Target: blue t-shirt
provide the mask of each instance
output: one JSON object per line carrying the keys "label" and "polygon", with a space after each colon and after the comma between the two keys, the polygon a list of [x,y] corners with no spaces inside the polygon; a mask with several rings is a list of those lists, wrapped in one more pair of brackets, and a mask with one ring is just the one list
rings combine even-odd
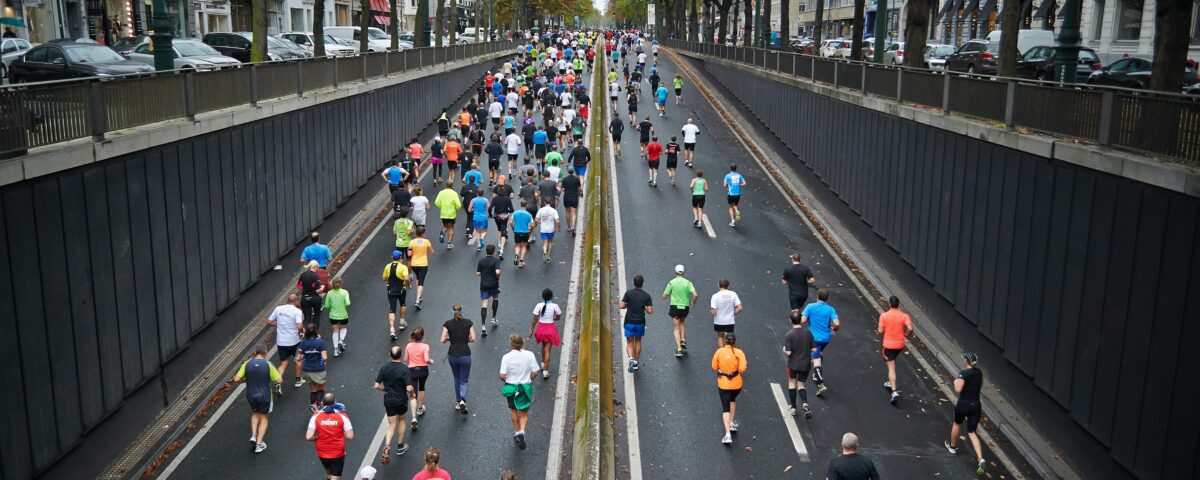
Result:
{"label": "blue t-shirt", "polygon": [[546,143],[548,136],[546,132],[539,130],[534,133],[532,138],[534,145],[543,145]]}
{"label": "blue t-shirt", "polygon": [[469,183],[476,185],[480,185],[482,181],[483,177],[482,173],[477,170],[472,169],[465,173],[463,177],[463,181]]}
{"label": "blue t-shirt", "polygon": [[732,196],[740,196],[741,184],[744,180],[744,178],[739,172],[730,172],[725,176],[724,181],[728,186],[728,194]]}
{"label": "blue t-shirt", "polygon": [[503,85],[504,81],[497,81],[493,83],[493,87],[492,87],[494,95],[499,96],[502,92],[504,87]]}
{"label": "blue t-shirt", "polygon": [[573,57],[574,51],[574,50],[570,48],[566,48],[568,49],[565,49],[564,54],[565,58],[569,59]]}
{"label": "blue t-shirt", "polygon": [[518,209],[512,214],[513,230],[514,233],[530,233],[530,225],[533,220],[532,214],[523,209]]}
{"label": "blue t-shirt", "polygon": [[665,86],[659,86],[656,92],[657,98],[659,103],[666,103],[668,96],[668,91]]}
{"label": "blue t-shirt", "polygon": [[533,50],[533,45],[531,44],[527,44],[525,47],[526,54],[527,53],[531,53]]}
{"label": "blue t-shirt", "polygon": [[399,185],[404,177],[407,173],[405,170],[398,166],[392,166],[387,169],[387,176],[389,184],[394,185]]}
{"label": "blue t-shirt", "polygon": [[326,349],[326,343],[321,339],[315,338],[302,340],[297,347],[298,352],[303,353],[302,371],[309,372],[319,372],[325,370],[325,362],[321,355]]}
{"label": "blue t-shirt", "polygon": [[619,51],[614,49],[612,52],[612,58],[614,62],[618,62],[620,57],[619,56]]}
{"label": "blue t-shirt", "polygon": [[471,202],[473,220],[478,221],[483,221],[487,220],[488,199],[484,197],[476,197]]}
{"label": "blue t-shirt", "polygon": [[555,86],[555,90],[558,94],[562,95],[560,94],[565,91],[566,86],[565,83],[560,83]]}
{"label": "blue t-shirt", "polygon": [[514,128],[514,124],[515,120],[513,116],[507,115],[503,117],[504,128],[509,129]]}
{"label": "blue t-shirt", "polygon": [[328,263],[331,258],[331,250],[326,246],[318,243],[314,243],[304,248],[300,260],[306,263],[313,260],[317,261],[318,265],[323,268],[327,267]]}
{"label": "blue t-shirt", "polygon": [[822,301],[819,301],[808,304],[803,310],[802,315],[808,318],[809,324],[809,329],[813,336],[814,342],[829,342],[831,337],[830,326],[833,320],[838,318],[837,314],[833,307]]}

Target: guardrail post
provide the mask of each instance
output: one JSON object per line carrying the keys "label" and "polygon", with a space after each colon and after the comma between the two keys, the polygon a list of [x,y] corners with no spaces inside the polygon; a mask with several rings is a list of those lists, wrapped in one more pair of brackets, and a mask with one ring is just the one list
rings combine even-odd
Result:
{"label": "guardrail post", "polygon": [[258,72],[258,64],[252,64],[249,72],[250,94],[250,105],[257,105],[259,99]]}
{"label": "guardrail post", "polygon": [[815,64],[816,56],[809,56],[810,64],[809,76],[808,79],[815,82]]}
{"label": "guardrail post", "polygon": [[866,63],[860,63],[860,91],[865,95],[867,92],[866,86],[867,84],[867,77],[866,72],[868,67]]}
{"label": "guardrail post", "polygon": [[834,72],[833,73],[833,84],[835,89],[839,89],[839,73],[838,62],[832,62]]}
{"label": "guardrail post", "polygon": [[368,57],[372,54],[368,53],[359,57],[361,61],[361,80],[365,83],[369,77],[368,72]]}
{"label": "guardrail post", "polygon": [[902,90],[903,74],[904,70],[901,66],[897,68],[896,93],[896,100],[898,104],[902,98]]}
{"label": "guardrail post", "polygon": [[197,107],[195,93],[195,74],[191,70],[184,73],[185,114],[189,120],[194,120],[197,112]]}
{"label": "guardrail post", "polygon": [[302,98],[304,95],[304,64],[307,62],[297,62],[296,80],[297,86],[297,96]]}
{"label": "guardrail post", "polygon": [[1113,127],[1113,117],[1115,98],[1115,93],[1112,91],[1104,91],[1102,94],[1099,128],[1097,140],[1098,144],[1105,146],[1111,145],[1111,139]]}
{"label": "guardrail post", "polygon": [[1006,87],[1006,93],[1004,118],[1005,128],[1008,130],[1014,130],[1014,118],[1016,89],[1016,82],[1008,81]]}
{"label": "guardrail post", "polygon": [[[390,76],[389,63],[390,65],[390,59],[392,52],[385,49],[384,56],[384,69],[383,67],[382,77],[386,77]],[[399,49],[396,50],[398,53]]]}
{"label": "guardrail post", "polygon": [[944,73],[944,77],[942,97],[942,105],[943,115],[946,115],[950,113],[950,86],[952,74],[947,71]]}
{"label": "guardrail post", "polygon": [[90,125],[90,132],[96,140],[102,140],[108,128],[104,100],[102,85],[98,81],[94,81],[89,84],[89,91],[87,104],[86,108]]}
{"label": "guardrail post", "polygon": [[791,53],[792,59],[792,63],[791,61],[792,67],[791,73],[794,77],[795,76],[797,75],[796,71],[796,66],[797,62],[800,58],[800,56],[799,55],[795,53]]}

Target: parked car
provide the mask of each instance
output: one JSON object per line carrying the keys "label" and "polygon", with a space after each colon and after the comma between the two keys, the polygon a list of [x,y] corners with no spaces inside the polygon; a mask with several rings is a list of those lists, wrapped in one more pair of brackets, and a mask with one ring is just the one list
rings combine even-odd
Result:
{"label": "parked car", "polygon": [[[1056,70],[1055,56],[1062,47],[1058,46],[1037,46],[1031,48],[1022,55],[1016,65],[1017,75],[1021,77],[1042,80],[1049,80],[1055,78]],[[1085,81],[1093,72],[1102,68],[1102,64],[1098,56],[1091,48],[1084,47],[1079,50],[1077,70],[1077,77],[1079,81]]]}
{"label": "parked car", "polygon": [[[368,52],[379,52],[386,51],[390,46],[390,37],[381,29],[374,27],[369,27],[367,32],[368,46]],[[324,33],[349,41],[354,45],[358,45],[360,41],[360,27],[356,26],[333,26],[324,28]]]}
{"label": "parked car", "polygon": [[[1018,31],[1018,37],[1017,44],[1018,54],[1022,54],[1037,46],[1050,46],[1056,44],[1053,32],[1049,30],[1033,29],[1022,29]],[[1001,30],[994,30],[987,35],[986,40],[991,43],[999,44],[1001,37]]]}
{"label": "parked car", "polygon": [[824,40],[819,50],[819,55],[822,57],[835,57],[841,46],[844,40]]}
{"label": "parked car", "polygon": [[963,43],[953,54],[946,57],[945,68],[951,71],[994,75],[997,70],[997,62],[1000,44],[983,40],[971,40]]}
{"label": "parked car", "polygon": [[[1107,85],[1138,89],[1146,89],[1150,85],[1152,66],[1152,61],[1147,59],[1135,57],[1129,57],[1120,59],[1105,67],[1093,72],[1086,81],[1087,84],[1096,85]],[[1185,67],[1184,78],[1181,88],[1187,88],[1200,83],[1200,77],[1195,69],[1189,66]]]}
{"label": "parked car", "polygon": [[270,35],[270,38],[274,39],[284,44],[288,48],[300,54],[302,58],[313,58],[313,55],[311,51],[307,50],[298,44],[290,40],[277,35]]}
{"label": "parked car", "polygon": [[45,43],[52,44],[76,43],[87,44],[97,44],[99,43],[90,38],[82,37],[84,38],[61,38],[51,39]]}
{"label": "parked car", "polygon": [[[323,34],[324,49],[327,57],[342,56],[350,56],[357,53],[357,48],[350,46],[348,42],[344,42],[339,39],[328,34]],[[295,43],[309,52],[313,52],[315,42],[315,38],[311,32],[290,32],[279,35],[283,38]]]}
{"label": "parked car", "polygon": [[923,56],[924,60],[924,67],[936,70],[944,70],[947,57],[953,54],[956,50],[954,46],[945,44],[927,44],[924,50]]}
{"label": "parked car", "polygon": [[[241,62],[249,62],[251,57],[251,48],[253,36],[251,32],[235,32],[233,33],[210,33],[204,36],[203,42],[215,49],[223,55],[235,58]],[[282,41],[273,37],[267,36],[267,59],[271,61],[301,59],[306,57],[302,54]]]}
{"label": "parked car", "polygon": [[850,58],[853,44],[853,40],[842,40],[832,56],[839,58]]}
{"label": "parked car", "polygon": [[24,39],[18,38],[4,38],[0,44],[0,78],[6,77],[9,65],[33,47],[31,43]]}
{"label": "parked car", "polygon": [[890,65],[900,65],[904,63],[904,42],[897,42],[893,41],[888,45],[883,54],[883,63]]}
{"label": "parked car", "polygon": [[[863,40],[863,45],[861,51],[862,56],[861,60],[868,61],[873,61],[875,44],[874,38],[870,38]],[[849,55],[846,56],[849,58]]]}
{"label": "parked car", "polygon": [[55,43],[35,47],[13,62],[9,70],[10,79],[13,83],[58,80],[92,77],[105,77],[129,74],[149,73],[155,70],[150,66],[124,58],[109,47],[96,44],[72,43]]}
{"label": "parked car", "polygon": [[119,54],[126,57],[135,50],[138,46],[150,43],[152,39],[147,35],[137,35],[139,36],[124,37],[113,43],[110,47]]}
{"label": "parked car", "polygon": [[[212,47],[198,40],[192,39],[173,39],[172,44],[174,52],[174,68],[180,70],[188,70],[205,71],[218,69],[231,66],[236,66],[240,64],[237,59],[223,55]],[[144,43],[135,48],[133,52],[128,55],[129,59],[153,66],[155,62],[154,53],[151,43]]]}

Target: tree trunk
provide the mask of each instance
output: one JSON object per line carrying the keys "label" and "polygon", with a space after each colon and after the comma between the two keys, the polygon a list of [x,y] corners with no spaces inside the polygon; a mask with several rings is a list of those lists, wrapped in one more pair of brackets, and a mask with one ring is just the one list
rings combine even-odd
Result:
{"label": "tree trunk", "polygon": [[1019,12],[1023,0],[1003,0],[1001,14],[1001,34],[999,50],[998,76],[1015,77],[1018,58]]}
{"label": "tree trunk", "polygon": [[865,0],[854,0],[854,11],[852,23],[852,39],[850,58],[857,60],[862,60],[862,50],[864,34],[864,20]]}
{"label": "tree trunk", "polygon": [[365,53],[369,51],[368,34],[370,14],[370,0],[360,0],[360,16],[359,21],[360,39],[359,43],[360,53]]}
{"label": "tree trunk", "polygon": [[251,62],[260,62],[268,60],[267,50],[267,25],[268,21],[266,11],[266,0],[252,0],[252,29]]}
{"label": "tree trunk", "polygon": [[1179,93],[1183,86],[1184,80],[1183,76],[1187,59],[1191,22],[1192,2],[1183,0],[1156,0],[1155,22],[1154,55],[1149,89],[1160,91]]}
{"label": "tree trunk", "polygon": [[450,17],[449,22],[449,41],[451,45],[456,45],[457,41],[458,16],[457,11],[457,0],[449,0]]}
{"label": "tree trunk", "polygon": [[813,47],[818,50],[816,53],[819,55],[819,50],[821,48],[823,24],[824,0],[816,0],[816,4],[815,19],[813,37]]}
{"label": "tree trunk", "polygon": [[443,42],[442,33],[444,30],[445,24],[444,26],[445,15],[444,0],[436,0],[435,3],[436,8],[435,15],[434,30],[432,34],[434,38],[434,43],[436,47],[443,47]]}
{"label": "tree trunk", "polygon": [[753,8],[752,4],[753,0],[743,0],[744,7],[742,40],[745,47],[753,47]]}
{"label": "tree trunk", "polygon": [[780,32],[781,42],[780,49],[783,51],[788,52],[792,51],[792,48],[790,38],[791,35],[790,30],[790,10],[791,12],[790,0],[780,0]]}
{"label": "tree trunk", "polygon": [[389,22],[388,31],[390,38],[390,50],[399,50],[399,38],[398,23],[397,4],[398,0],[389,0]]}
{"label": "tree trunk", "polygon": [[417,0],[416,15],[414,29],[414,48],[429,47],[428,22],[429,13],[428,8],[429,0]]}
{"label": "tree trunk", "polygon": [[475,30],[475,36],[474,40],[477,44],[483,41],[484,34],[480,28],[482,13],[482,2],[478,0],[474,3],[475,14],[473,26]]}
{"label": "tree trunk", "polygon": [[314,58],[320,58],[326,55],[325,49],[323,28],[324,30],[325,4],[325,0],[314,0],[314,13],[312,30],[313,34],[314,54]]}
{"label": "tree trunk", "polygon": [[688,31],[687,40],[693,42],[699,41],[697,10],[697,4],[698,0],[689,0],[689,7],[690,13],[688,19]]}
{"label": "tree trunk", "polygon": [[[904,65],[912,67],[924,67],[923,54],[928,36],[930,16],[929,0],[907,0],[906,8],[905,47]],[[1022,0],[1004,0],[1006,10],[1009,2],[1020,4]],[[1011,11],[1015,12],[1015,8]]]}
{"label": "tree trunk", "polygon": [[771,37],[772,29],[770,20],[772,16],[771,0],[760,0],[762,3],[762,16],[759,25],[762,30],[762,40],[763,48],[771,48]]}
{"label": "tree trunk", "polygon": [[723,45],[726,44],[728,36],[728,26],[731,22],[729,15],[730,8],[733,2],[725,3],[718,6],[718,10],[720,15],[720,21],[718,27],[718,34],[717,39],[719,44]]}

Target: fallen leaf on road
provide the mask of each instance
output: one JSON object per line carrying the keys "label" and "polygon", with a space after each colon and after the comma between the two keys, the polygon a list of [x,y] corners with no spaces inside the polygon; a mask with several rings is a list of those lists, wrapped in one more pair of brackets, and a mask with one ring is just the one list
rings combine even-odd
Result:
{"label": "fallen leaf on road", "polygon": [[785,473],[790,471],[793,468],[792,465],[787,465],[789,466],[786,466],[783,472]]}

